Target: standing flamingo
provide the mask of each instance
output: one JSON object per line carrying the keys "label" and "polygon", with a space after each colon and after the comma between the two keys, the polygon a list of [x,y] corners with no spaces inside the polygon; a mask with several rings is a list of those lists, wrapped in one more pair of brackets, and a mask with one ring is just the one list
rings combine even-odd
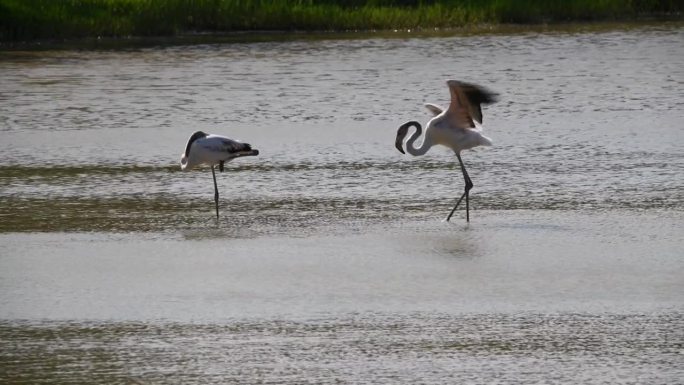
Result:
{"label": "standing flamingo", "polygon": [[255,156],[259,154],[258,150],[252,149],[250,144],[244,143],[221,136],[217,135],[207,134],[201,131],[197,131],[191,135],[186,145],[185,151],[181,157],[180,163],[182,171],[186,171],[202,164],[210,165],[212,173],[215,191],[214,197],[216,208],[216,217],[219,218],[219,208],[218,203],[219,195],[215,173],[214,169],[214,165],[218,164],[219,171],[223,172],[225,163],[230,161],[237,157],[246,156]]}
{"label": "standing flamingo", "polygon": [[400,152],[404,154],[403,145],[404,139],[408,133],[410,126],[415,126],[416,130],[406,142],[406,149],[411,155],[418,156],[423,155],[433,146],[438,144],[451,148],[457,156],[465,182],[465,191],[445,220],[449,221],[454,212],[465,196],[466,204],[466,219],[469,223],[469,192],[473,186],[460,155],[461,151],[482,145],[487,146],[493,145],[491,139],[481,133],[482,115],[481,104],[490,104],[496,102],[496,94],[476,85],[449,79],[447,83],[450,91],[451,99],[448,109],[444,110],[440,107],[433,104],[426,104],[426,106],[435,116],[427,124],[423,141],[419,148],[414,147],[414,143],[422,133],[421,124],[415,121],[410,121],[400,126],[398,130],[395,145]]}

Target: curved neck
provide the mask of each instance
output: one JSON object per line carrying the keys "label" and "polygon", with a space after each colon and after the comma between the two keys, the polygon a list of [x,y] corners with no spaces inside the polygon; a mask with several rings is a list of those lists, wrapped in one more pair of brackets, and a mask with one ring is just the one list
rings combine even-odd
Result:
{"label": "curved neck", "polygon": [[423,155],[431,148],[433,144],[427,135],[424,138],[419,148],[414,147],[415,141],[421,136],[422,132],[422,127],[419,123],[414,121],[415,122],[408,122],[412,125],[416,127],[416,130],[411,136],[406,143],[406,148],[407,152],[414,156],[418,156]]}

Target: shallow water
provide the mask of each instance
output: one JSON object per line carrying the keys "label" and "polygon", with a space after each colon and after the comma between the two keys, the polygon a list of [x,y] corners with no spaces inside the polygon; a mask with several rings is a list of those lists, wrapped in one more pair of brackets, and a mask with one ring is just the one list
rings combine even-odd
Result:
{"label": "shallow water", "polygon": [[600,214],[558,213],[551,211],[486,212],[472,225],[414,221],[401,224],[370,225],[360,222],[343,230],[329,226],[298,236],[251,236],[247,229],[227,235],[223,230],[184,230],[172,236],[164,234],[99,234],[81,233],[7,234],[2,236],[3,313],[10,319],[43,319],[166,320],[210,322],[247,317],[285,317],[303,318],[359,312],[435,311],[444,313],[569,312],[638,312],[677,311],[682,304],[684,262],[681,258],[680,215],[666,213]]}
{"label": "shallow water", "polygon": [[2,85],[0,124],[4,161],[0,169],[1,197],[5,206],[0,231],[174,231],[180,226],[193,228],[204,225],[213,208],[210,172],[180,173],[177,163],[188,135],[198,129],[247,140],[262,152],[260,157],[235,160],[219,180],[222,194],[223,222],[270,218],[287,222],[296,228],[339,223],[340,217],[381,222],[413,216],[426,220],[442,217],[462,189],[462,178],[449,149],[435,148],[424,157],[402,156],[392,145],[397,126],[411,118],[426,122],[429,116],[422,102],[446,104],[449,95],[443,80],[451,77],[478,82],[500,93],[501,102],[485,108],[485,130],[496,146],[463,153],[475,185],[472,204],[477,209],[505,210],[510,209],[680,209],[684,191],[681,123],[684,111],[682,28],[651,29],[595,33],[529,34],[412,39],[331,40],[184,46],[108,51],[4,52],[1,57]]}
{"label": "shallow water", "polygon": [[6,383],[297,383],[493,383],[677,383],[682,376],[684,262],[681,257],[681,215],[669,213],[579,213],[523,210],[479,212],[477,224],[445,224],[437,221],[382,225],[357,224],[356,230],[331,228],[300,236],[269,236],[198,229],[169,234],[108,234],[75,233],[7,234],[0,237],[1,322],[0,380]]}
{"label": "shallow water", "polygon": [[[345,40],[295,40],[100,50],[0,52],[0,201],[0,383],[437,383],[677,383],[682,376],[683,275],[684,122],[684,29],[666,25],[614,31]],[[454,155],[439,147],[420,158],[401,155],[393,146],[397,126],[408,120],[428,121],[422,102],[448,103],[447,78],[465,79],[498,91],[501,101],[485,108],[485,129],[496,145],[462,154],[476,187],[471,192],[471,224],[460,209],[449,224],[442,221],[464,187]],[[207,169],[183,173],[177,163],[189,134],[198,129],[243,139],[261,151],[260,157],[236,159],[219,178],[222,217],[215,221],[211,175]]]}
{"label": "shallow water", "polygon": [[[226,384],[295,383],[422,383],[431,384],[454,383],[629,383],[674,384],[681,380],[681,348],[683,318],[664,315],[596,315],[574,314],[556,315],[498,314],[459,315],[418,313],[386,316],[351,315],[343,318],[327,318],[305,321],[241,321],[226,325],[147,323],[125,323],[113,325],[94,323],[66,324],[45,323],[0,324],[0,337],[16,341],[11,353],[0,365],[4,366],[5,380],[21,383],[70,383]],[[15,362],[31,356],[30,365],[36,371],[28,372]]]}

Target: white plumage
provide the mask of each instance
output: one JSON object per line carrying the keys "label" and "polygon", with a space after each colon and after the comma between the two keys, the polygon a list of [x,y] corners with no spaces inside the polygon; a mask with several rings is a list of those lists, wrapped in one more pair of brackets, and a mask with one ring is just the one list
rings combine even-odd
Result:
{"label": "white plumage", "polygon": [[214,168],[214,166],[218,164],[220,172],[224,171],[224,164],[238,157],[245,156],[255,156],[259,154],[258,150],[252,148],[250,144],[227,138],[223,136],[208,134],[201,131],[197,131],[191,135],[186,145],[185,151],[181,155],[180,165],[183,172],[204,164],[211,166],[215,190],[216,215],[218,220],[219,215],[218,206],[218,200],[219,196]]}
{"label": "white plumage", "polygon": [[465,196],[466,202],[466,218],[469,222],[469,192],[473,185],[460,156],[460,151],[483,145],[487,146],[492,145],[492,141],[482,133],[482,115],[481,104],[487,104],[496,102],[496,95],[479,86],[450,79],[447,83],[451,96],[449,107],[445,110],[435,104],[425,104],[426,108],[435,115],[427,124],[423,141],[419,147],[415,147],[414,143],[422,135],[422,126],[417,121],[409,121],[398,128],[395,146],[401,153],[405,153],[403,148],[404,140],[408,133],[409,127],[413,126],[417,129],[406,142],[406,151],[410,154],[416,156],[424,155],[433,145],[441,145],[451,148],[458,158],[465,182],[465,191],[446,219],[448,221]]}
{"label": "white plumage", "polygon": [[241,156],[253,156],[258,155],[258,150],[253,150],[250,144],[238,141],[219,135],[207,134],[201,131],[196,131],[188,140],[185,151],[181,156],[180,164],[182,170],[189,170],[202,164],[213,165],[224,163]]}

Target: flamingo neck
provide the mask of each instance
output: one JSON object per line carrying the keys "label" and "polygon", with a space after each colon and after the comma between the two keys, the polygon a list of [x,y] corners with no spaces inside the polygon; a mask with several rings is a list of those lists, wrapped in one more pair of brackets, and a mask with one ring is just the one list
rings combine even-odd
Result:
{"label": "flamingo neck", "polygon": [[424,137],[420,147],[416,148],[414,145],[415,141],[421,136],[422,132],[422,126],[417,123],[413,125],[416,127],[416,131],[414,132],[406,143],[406,148],[407,152],[414,156],[420,156],[425,154],[433,145],[432,141],[430,139],[427,135]]}

